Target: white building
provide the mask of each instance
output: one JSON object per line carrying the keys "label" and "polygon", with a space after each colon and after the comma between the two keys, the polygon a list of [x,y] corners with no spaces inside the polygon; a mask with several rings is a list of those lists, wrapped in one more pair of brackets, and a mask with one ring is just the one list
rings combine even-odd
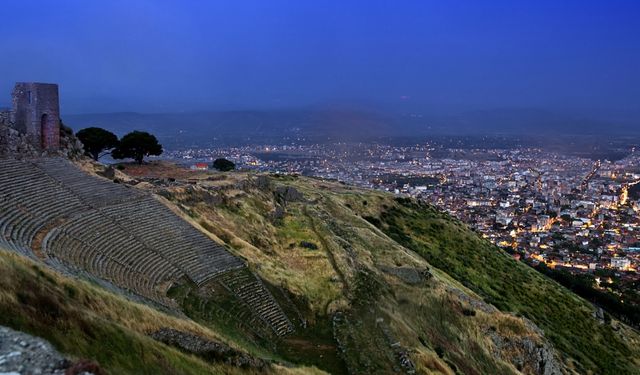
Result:
{"label": "white building", "polygon": [[622,257],[618,257],[614,258],[611,258],[610,264],[612,268],[615,268],[619,270],[627,270],[630,268],[631,264],[630,260],[626,258]]}

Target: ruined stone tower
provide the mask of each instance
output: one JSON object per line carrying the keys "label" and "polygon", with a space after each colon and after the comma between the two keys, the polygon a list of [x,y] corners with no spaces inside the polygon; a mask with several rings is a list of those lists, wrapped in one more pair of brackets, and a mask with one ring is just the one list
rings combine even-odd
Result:
{"label": "ruined stone tower", "polygon": [[11,115],[11,120],[14,128],[28,137],[30,143],[35,147],[42,150],[51,151],[55,151],[59,149],[60,145],[60,121],[58,87],[56,84],[24,82],[16,83],[12,93],[13,109]]}

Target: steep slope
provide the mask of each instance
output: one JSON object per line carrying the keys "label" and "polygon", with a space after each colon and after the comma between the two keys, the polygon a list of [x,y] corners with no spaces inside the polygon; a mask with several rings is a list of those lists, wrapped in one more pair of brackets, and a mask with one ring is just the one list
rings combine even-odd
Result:
{"label": "steep slope", "polygon": [[[552,374],[571,371],[572,362],[555,360],[568,355],[556,353],[545,334],[529,320],[511,313],[508,309],[503,312],[485,302],[473,290],[445,272],[432,267],[421,254],[410,250],[372,224],[382,227],[381,215],[389,209],[405,207],[389,194],[355,189],[335,183],[303,178],[274,176],[246,176],[239,173],[204,178],[195,185],[175,183],[170,187],[156,188],[157,192],[182,211],[185,217],[225,242],[238,255],[247,259],[252,269],[269,283],[274,295],[293,311],[288,316],[297,316],[295,334],[273,344],[273,350],[284,357],[320,367],[335,373],[346,370],[352,373],[383,373],[396,372],[485,374],[528,373]],[[204,324],[219,328],[221,321],[211,318],[206,309],[193,309],[194,305],[203,305],[187,293],[175,293],[188,315]],[[442,234],[459,232],[462,239],[476,234],[439,213],[443,223]],[[626,344],[621,344],[634,359],[639,355]],[[620,365],[616,368],[633,374],[633,367]],[[415,206],[411,210],[436,212],[429,208]],[[339,359],[330,353],[336,344],[339,351]],[[244,329],[239,326],[233,334],[242,337]],[[559,286],[542,279],[553,288],[561,290]],[[528,270],[517,268],[516,272],[528,274]],[[341,359],[344,367],[332,365]],[[568,304],[564,313],[571,314]],[[263,345],[258,339],[253,344]]]}
{"label": "steep slope", "polygon": [[[226,374],[271,373],[320,373],[313,369],[286,369],[277,365],[269,365],[237,349],[227,350],[227,358],[212,359],[208,357],[199,358],[153,340],[148,335],[162,329],[170,328],[225,345],[226,340],[218,334],[187,319],[166,314],[144,305],[130,301],[89,283],[60,275],[33,261],[0,248],[0,326],[6,326],[44,338],[54,345],[58,350],[76,360],[88,359],[96,362],[106,371],[112,374],[189,374],[222,373]],[[239,366],[237,359],[244,359],[243,366]],[[226,342],[236,348],[235,344]]]}
{"label": "steep slope", "polygon": [[[186,373],[319,372],[311,365],[331,373],[374,374],[400,373],[443,374],[559,374],[563,373],[638,374],[640,335],[619,322],[602,324],[592,316],[593,307],[567,290],[507,256],[459,222],[429,206],[381,192],[358,189],[333,182],[292,176],[271,176],[240,173],[189,173],[168,167],[153,179],[116,174],[121,185],[134,185],[138,190],[104,181],[85,194],[100,198],[103,190],[131,191],[135,203],[148,202],[154,192],[153,207],[163,204],[177,215],[162,207],[154,225],[132,207],[118,202],[117,194],[107,195],[116,201],[98,201],[80,212],[88,221],[74,219],[56,220],[55,198],[66,198],[69,185],[84,186],[84,175],[75,170],[70,181],[59,181],[59,189],[29,190],[32,201],[5,179],[1,203],[12,210],[0,212],[0,245],[29,256],[34,260],[0,253],[0,324],[48,339],[64,354],[96,360],[112,373],[139,373],[141,369],[153,373]],[[148,308],[81,281],[65,278],[44,268],[43,260],[60,269],[122,293],[118,283],[92,271],[91,264],[110,271],[119,264],[100,256],[105,246],[113,257],[136,257],[132,267],[154,266],[158,273],[168,269],[144,256],[158,247],[181,247],[182,230],[173,232],[176,225],[190,233],[200,231],[217,250],[203,253],[203,262],[213,262],[222,251],[232,254],[244,265],[200,280],[195,276],[170,278],[170,282],[151,285],[156,294],[134,297],[141,302],[157,301]],[[76,249],[77,256],[64,261],[79,267],[62,267],[51,259],[47,245],[58,229],[77,237],[95,235]],[[104,231],[88,212],[103,212],[119,230]],[[166,260],[177,266],[187,261],[177,252]],[[74,243],[54,241],[61,255]],[[157,232],[175,245],[152,241]],[[40,211],[54,215],[44,223],[35,214]],[[92,173],[105,167],[85,163],[85,170]],[[141,237],[147,248],[130,246]],[[39,232],[53,233],[40,239]],[[194,269],[200,264],[190,257]],[[121,273],[127,279],[136,273]],[[131,283],[134,293],[140,285]]]}
{"label": "steep slope", "polygon": [[[253,275],[235,280],[229,275],[243,275],[239,271],[246,268],[246,263],[231,254],[224,248],[178,217],[148,193],[106,179],[88,175],[67,160],[57,157],[22,159],[0,159],[0,242],[20,253],[43,261],[55,268],[76,274],[83,274],[169,308],[176,308],[175,303],[166,297],[168,287],[180,282],[189,282],[200,288],[219,278],[224,278],[227,284],[232,283],[238,293],[236,297],[249,306],[253,314],[260,319],[278,336],[285,335],[293,329],[287,318],[269,293]],[[246,290],[261,294],[261,299],[247,298]]]}
{"label": "steep slope", "polygon": [[529,318],[542,328],[554,344],[564,355],[565,362],[579,373],[640,373],[640,343],[638,334],[621,323],[604,324],[594,319],[594,306],[525,265],[514,260],[497,248],[468,230],[458,222],[428,206],[409,200],[398,199],[393,206],[381,207],[378,215],[369,219],[393,239],[422,256],[435,266],[443,270],[501,310]]}

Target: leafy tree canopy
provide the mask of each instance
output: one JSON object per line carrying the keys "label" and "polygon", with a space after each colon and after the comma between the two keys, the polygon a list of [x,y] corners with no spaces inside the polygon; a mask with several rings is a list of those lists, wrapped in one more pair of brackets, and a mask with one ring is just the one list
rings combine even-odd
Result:
{"label": "leafy tree canopy", "polygon": [[91,156],[94,160],[98,160],[102,152],[116,147],[118,143],[118,139],[116,135],[104,129],[96,127],[89,127],[79,131],[76,136],[83,144],[86,153]]}
{"label": "leafy tree canopy", "polygon": [[135,160],[138,164],[142,164],[144,157],[154,155],[161,155],[163,151],[162,147],[155,136],[147,132],[134,131],[123,136],[118,145],[112,152],[113,158],[118,159],[131,158]]}
{"label": "leafy tree canopy", "polygon": [[223,158],[219,158],[214,161],[212,167],[220,171],[230,171],[235,169],[235,164],[227,159]]}

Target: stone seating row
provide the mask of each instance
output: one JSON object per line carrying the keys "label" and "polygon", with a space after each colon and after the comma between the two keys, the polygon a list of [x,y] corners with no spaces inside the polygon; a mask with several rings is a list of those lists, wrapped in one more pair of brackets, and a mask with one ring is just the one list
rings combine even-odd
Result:
{"label": "stone seating row", "polygon": [[168,259],[174,260],[177,266],[181,269],[197,284],[201,284],[221,273],[229,270],[244,267],[244,262],[231,254],[223,247],[217,244],[173,213],[159,202],[150,197],[138,200],[133,204],[120,204],[102,208],[101,212],[128,228],[130,233],[148,246],[153,248]]}
{"label": "stone seating row", "polygon": [[291,325],[271,295],[251,273],[230,271],[245,269],[245,263],[176,215],[155,199],[143,193],[85,173],[66,160],[58,158],[25,160],[0,159],[0,246],[33,257],[31,248],[38,233],[48,232],[42,241],[42,251],[54,261],[80,269],[144,296],[160,301],[166,298],[163,289],[184,275],[200,285],[226,272],[231,276],[224,278],[230,289],[279,334],[291,331]]}
{"label": "stone seating row", "polygon": [[[64,229],[56,228],[48,234],[43,244],[46,248],[49,256],[64,263],[88,272],[93,275],[113,283],[113,284],[159,302],[167,301],[164,292],[157,287],[167,281],[174,281],[181,276],[180,272],[166,263],[158,262],[151,263],[141,262],[136,265],[114,256],[109,247],[95,246],[69,234]],[[148,254],[142,253],[137,256],[142,259]]]}
{"label": "stone seating row", "polygon": [[135,190],[135,189],[109,180],[87,174],[69,161],[62,158],[42,158],[32,160],[33,165],[72,192],[81,199],[85,203],[96,207],[100,207],[119,202],[132,200],[141,197],[143,193]]}
{"label": "stone seating row", "polygon": [[220,276],[220,282],[229,290],[233,293],[251,308],[254,313],[262,320],[269,325],[278,336],[283,336],[293,331],[293,326],[271,294],[257,277],[246,269],[228,272]]}

